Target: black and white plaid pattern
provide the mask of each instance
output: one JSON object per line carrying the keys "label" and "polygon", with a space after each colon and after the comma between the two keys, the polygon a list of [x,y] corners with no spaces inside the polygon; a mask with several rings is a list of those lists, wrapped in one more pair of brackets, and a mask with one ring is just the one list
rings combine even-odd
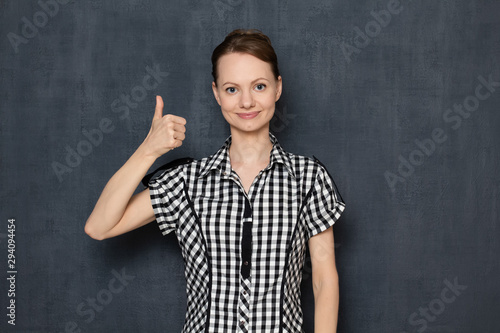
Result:
{"label": "black and white plaid pattern", "polygon": [[261,171],[246,195],[237,174],[231,169],[228,151],[231,141],[231,136],[215,155],[167,170],[149,182],[150,193],[157,222],[163,234],[175,231],[185,260],[185,273],[187,284],[188,307],[183,332],[302,332],[302,316],[300,301],[300,286],[306,246],[309,238],[333,225],[340,216],[345,206],[331,178],[325,168],[317,160],[287,153],[281,147],[274,136],[270,135],[273,146],[268,167]]}

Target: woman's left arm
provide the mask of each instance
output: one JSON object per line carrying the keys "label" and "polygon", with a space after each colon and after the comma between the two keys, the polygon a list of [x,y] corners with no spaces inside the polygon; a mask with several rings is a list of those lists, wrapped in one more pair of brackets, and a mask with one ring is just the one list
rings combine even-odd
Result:
{"label": "woman's left arm", "polygon": [[312,271],[313,289],[315,302],[314,333],[333,333],[337,331],[338,312],[339,302],[339,290],[338,275],[335,262],[333,227],[331,227],[326,230],[310,238],[309,243],[309,247],[312,265]]}

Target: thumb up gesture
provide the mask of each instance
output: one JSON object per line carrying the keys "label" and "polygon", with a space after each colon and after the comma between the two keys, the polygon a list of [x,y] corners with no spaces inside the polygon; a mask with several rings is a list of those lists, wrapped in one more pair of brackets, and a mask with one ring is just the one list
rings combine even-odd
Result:
{"label": "thumb up gesture", "polygon": [[181,146],[183,141],[185,138],[185,128],[186,120],[181,117],[169,114],[163,116],[163,110],[164,104],[162,99],[160,96],[156,96],[156,107],[150,130],[146,138],[143,143],[143,145],[149,155],[153,155],[156,159],[171,150]]}

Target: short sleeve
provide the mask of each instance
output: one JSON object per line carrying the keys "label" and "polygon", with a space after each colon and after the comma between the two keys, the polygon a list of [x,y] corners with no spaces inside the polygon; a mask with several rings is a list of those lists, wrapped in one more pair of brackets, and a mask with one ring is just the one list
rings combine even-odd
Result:
{"label": "short sleeve", "polygon": [[175,230],[176,228],[180,210],[181,210],[184,196],[184,184],[182,166],[178,166],[174,168],[166,170],[157,177],[152,178],[148,183],[152,205],[155,215],[156,220],[163,235],[165,235]]}
{"label": "short sleeve", "polygon": [[333,180],[324,166],[318,163],[318,168],[317,176],[306,202],[305,211],[305,217],[307,230],[309,238],[333,226],[340,217],[345,208],[345,204],[337,189]]}

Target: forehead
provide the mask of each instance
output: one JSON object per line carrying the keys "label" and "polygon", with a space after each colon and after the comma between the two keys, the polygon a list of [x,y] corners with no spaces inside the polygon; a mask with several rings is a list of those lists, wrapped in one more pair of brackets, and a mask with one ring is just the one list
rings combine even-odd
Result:
{"label": "forehead", "polygon": [[218,73],[220,82],[223,83],[226,81],[243,81],[252,80],[259,77],[263,77],[271,80],[273,77],[272,69],[270,64],[261,60],[254,56],[244,53],[231,53],[223,56],[219,59],[218,68]]}

